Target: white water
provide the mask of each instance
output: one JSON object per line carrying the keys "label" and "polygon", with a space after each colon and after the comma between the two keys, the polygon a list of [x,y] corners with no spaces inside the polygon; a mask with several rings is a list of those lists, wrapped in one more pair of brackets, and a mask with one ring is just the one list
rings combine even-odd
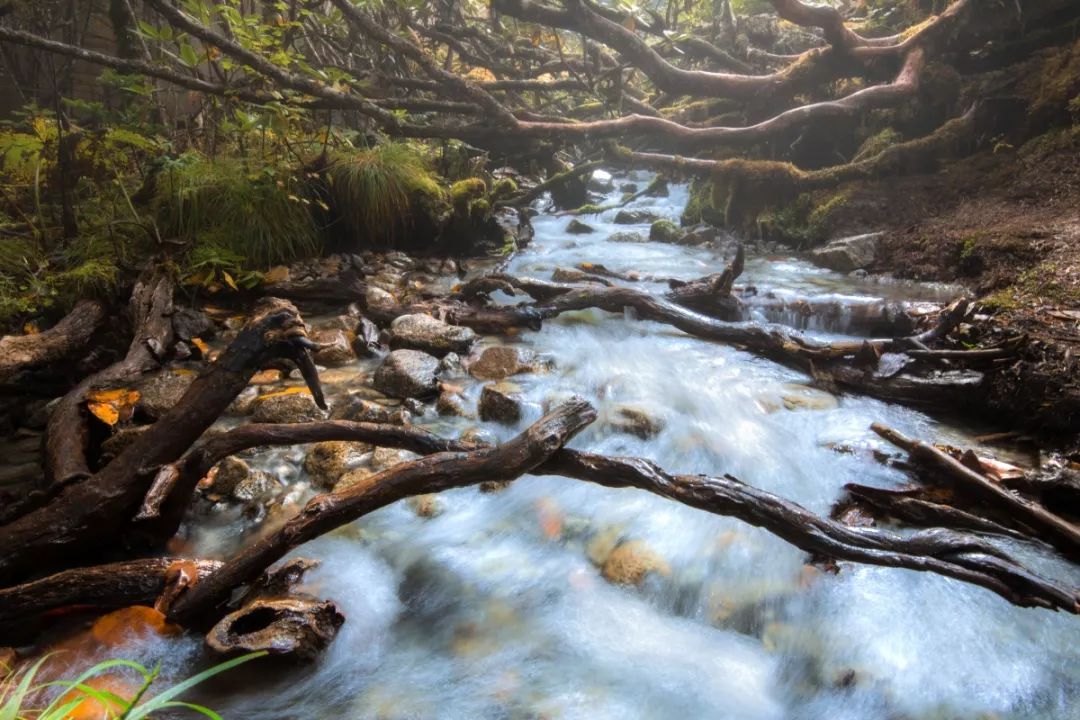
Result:
{"label": "white water", "polygon": [[[499,494],[482,494],[473,487],[444,493],[442,515],[421,520],[402,502],[303,548],[300,554],[325,561],[311,577],[311,591],[338,603],[348,620],[327,655],[312,669],[291,671],[283,680],[241,674],[212,702],[228,718],[460,718],[717,719],[1080,718],[1080,619],[1039,610],[1020,610],[985,590],[929,574],[844,564],[839,575],[805,574],[805,555],[765,532],[633,490],[610,490],[559,478],[526,477]],[[911,410],[860,397],[843,396],[835,409],[785,411],[781,399],[806,377],[729,347],[698,341],[662,325],[588,311],[561,317],[519,341],[555,361],[554,373],[516,377],[533,405],[518,428],[488,427],[504,439],[537,417],[546,401],[574,392],[593,400],[601,419],[572,443],[577,448],[652,458],[671,471],[733,475],[825,514],[846,482],[891,485],[904,477],[876,463],[865,450],[879,445],[868,424],[880,420],[914,436],[971,443],[966,434]],[[598,229],[592,236],[566,235],[567,218],[536,217],[536,241],[512,261],[510,271],[547,278],[555,268],[591,261],[618,270],[691,278],[720,270],[727,259],[718,251],[653,244],[608,243],[604,238],[625,226],[612,226],[611,214],[583,219]],[[866,299],[935,296],[939,291],[851,280],[792,259],[751,257],[743,280],[782,292]],[[601,534],[647,543],[669,565],[669,573],[651,575],[640,589],[611,586],[588,558],[589,542]],[[614,432],[609,424],[619,403],[633,403],[666,423],[659,436],[649,441]],[[304,483],[301,452],[267,454],[264,466],[284,469],[290,482]],[[635,203],[675,217],[686,202],[686,188],[674,187],[670,198]],[[1080,583],[1080,575],[1026,547],[1018,550],[1041,568]],[[455,434],[475,423],[429,417],[433,431]],[[222,532],[202,535],[202,551],[221,547]],[[864,451],[843,455],[826,447],[835,442]],[[466,390],[476,400],[479,382]]]}

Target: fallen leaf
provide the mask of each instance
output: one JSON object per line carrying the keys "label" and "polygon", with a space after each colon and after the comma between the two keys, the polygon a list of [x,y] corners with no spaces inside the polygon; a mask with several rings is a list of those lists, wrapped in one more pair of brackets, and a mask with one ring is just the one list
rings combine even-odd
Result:
{"label": "fallen leaf", "polygon": [[305,386],[295,386],[262,395],[255,399],[257,403],[267,399],[272,398],[297,394],[311,394],[309,389]]}
{"label": "fallen leaf", "polygon": [[36,324],[32,322],[26,322],[23,327],[23,331],[25,335],[36,335],[40,333],[40,331]]}
{"label": "fallen leaf", "polygon": [[142,395],[138,391],[126,389],[117,389],[92,392],[87,395],[87,406],[89,411],[100,420],[108,425],[113,426],[120,422],[130,419],[136,404]]}
{"label": "fallen leaf", "polygon": [[191,339],[191,344],[195,346],[200,352],[203,357],[207,356],[209,352],[209,347],[207,343],[200,338],[196,337]]}
{"label": "fallen leaf", "polygon": [[276,266],[264,273],[262,279],[264,284],[271,285],[289,281],[291,277],[290,269],[285,266]]}
{"label": "fallen leaf", "polygon": [[235,291],[239,291],[239,287],[230,273],[223,271],[222,274],[225,282],[231,289]]}
{"label": "fallen leaf", "polygon": [[161,636],[165,637],[177,635],[182,631],[179,627],[167,622],[164,614],[151,607],[135,605],[115,611],[98,619],[94,624],[91,631],[94,639],[105,646],[116,646],[134,639]]}

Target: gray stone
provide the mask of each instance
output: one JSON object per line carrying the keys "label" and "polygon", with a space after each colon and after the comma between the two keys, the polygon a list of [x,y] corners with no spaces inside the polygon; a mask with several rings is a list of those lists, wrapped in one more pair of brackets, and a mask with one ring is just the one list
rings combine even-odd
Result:
{"label": "gray stone", "polygon": [[501,380],[520,373],[530,372],[534,371],[533,362],[535,355],[527,351],[507,346],[492,346],[484,349],[480,355],[468,364],[468,370],[470,374],[479,379],[486,380]]}
{"label": "gray stone", "polygon": [[637,243],[643,243],[647,241],[647,238],[639,232],[627,231],[620,231],[608,236],[607,241],[612,242]]}
{"label": "gray stone", "polygon": [[656,213],[648,210],[638,209],[630,209],[632,210],[623,209],[618,212],[613,220],[614,224],[626,225],[651,223],[659,218]]}
{"label": "gray stone", "polygon": [[335,405],[332,415],[332,419],[359,422],[368,422],[390,424],[404,424],[408,418],[407,414],[401,407],[389,407],[365,398],[351,396],[343,402]]}
{"label": "gray stone", "polygon": [[395,349],[405,349],[418,350],[439,357],[452,353],[467,353],[476,341],[476,333],[470,328],[448,324],[427,314],[411,314],[398,317],[390,325],[390,346]]}
{"label": "gray stone", "polygon": [[166,370],[159,373],[139,387],[140,397],[138,404],[139,409],[151,418],[159,419],[178,402],[195,379],[195,374],[177,374]]}
{"label": "gray stone", "polygon": [[252,421],[258,423],[300,423],[323,419],[324,413],[316,404],[314,399],[309,392],[303,390],[297,392],[273,393],[258,398],[254,401],[252,413]]}
{"label": "gray stone", "polygon": [[356,359],[349,337],[344,330],[324,330],[313,333],[311,339],[322,346],[315,354],[314,358],[317,364],[329,367],[339,367],[350,363]]}
{"label": "gray stone", "polygon": [[439,365],[438,359],[428,354],[416,350],[402,349],[390,353],[375,373],[373,379],[373,384],[376,389],[390,396],[399,398],[431,396],[435,394],[438,385],[436,375]]}
{"label": "gray stone", "polygon": [[506,424],[514,424],[522,419],[522,407],[521,388],[515,384],[504,381],[485,385],[482,390],[479,405],[479,414],[481,419],[487,421],[494,421]]}
{"label": "gray stone", "polygon": [[595,228],[580,221],[575,218],[571,220],[566,229],[567,234],[589,234],[595,232]]}
{"label": "gray stone", "polygon": [[834,240],[822,247],[814,250],[812,254],[812,260],[820,266],[841,272],[849,272],[866,267],[872,264],[875,260],[882,233],[878,232],[847,237]]}

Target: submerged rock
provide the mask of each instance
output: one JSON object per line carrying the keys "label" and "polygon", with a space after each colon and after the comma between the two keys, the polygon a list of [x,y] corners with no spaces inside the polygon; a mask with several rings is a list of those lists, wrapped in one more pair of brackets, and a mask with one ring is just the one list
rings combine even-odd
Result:
{"label": "submerged rock", "polygon": [[424,518],[430,518],[435,517],[443,512],[443,505],[442,501],[437,494],[429,493],[408,498],[407,503],[417,516]]}
{"label": "submerged rock", "polygon": [[595,229],[591,226],[586,224],[575,218],[571,220],[566,229],[567,234],[589,234],[595,232]]}
{"label": "submerged rock", "polygon": [[305,388],[290,388],[289,390],[272,393],[256,398],[252,407],[252,421],[258,423],[300,423],[323,419],[325,414],[317,405],[310,392]]}
{"label": "submerged rock", "polygon": [[376,471],[381,471],[395,466],[399,464],[419,458],[419,455],[410,451],[394,448],[389,448],[382,447],[374,449],[370,463],[372,469]]}
{"label": "submerged rock", "polygon": [[479,415],[482,420],[499,422],[505,424],[514,424],[520,421],[523,415],[521,389],[518,385],[506,381],[485,385],[482,390],[479,405]]}
{"label": "submerged rock", "polygon": [[623,209],[618,212],[613,220],[614,224],[628,225],[635,224],[644,224],[651,223],[660,217],[654,212],[640,209],[630,209],[632,210]]}
{"label": "submerged rock", "polygon": [[647,242],[647,238],[639,232],[627,231],[620,231],[608,236],[607,241],[612,242],[637,243],[643,243]]}
{"label": "submerged rock", "polygon": [[402,349],[390,353],[374,375],[373,380],[374,387],[387,395],[398,398],[423,397],[434,395],[438,388],[436,375],[439,365],[438,359],[428,354],[416,350]]}
{"label": "submerged rock", "polygon": [[452,325],[425,314],[411,314],[398,317],[390,325],[390,347],[396,349],[408,349],[421,351],[439,357],[451,353],[467,353],[476,341],[476,333],[470,328]]}
{"label": "submerged rock", "polygon": [[625,405],[617,408],[615,412],[615,418],[610,424],[612,428],[619,432],[633,435],[643,440],[648,440],[658,435],[665,426],[663,422],[654,418],[644,409],[630,405]]}
{"label": "submerged rock", "polygon": [[670,574],[670,566],[643,541],[628,541],[620,544],[612,551],[604,563],[601,571],[604,578],[615,584],[639,586],[650,572],[665,575]]}
{"label": "submerged rock", "polygon": [[407,411],[400,407],[390,407],[371,400],[352,395],[336,406],[332,414],[332,419],[348,420],[355,422],[366,422],[390,424],[405,424],[409,419]]}
{"label": "submerged rock", "polygon": [[877,253],[882,233],[878,232],[847,237],[834,240],[822,247],[814,250],[812,254],[812,261],[821,266],[841,272],[849,272],[866,267],[874,263]]}
{"label": "submerged rock", "polygon": [[314,444],[309,449],[304,462],[304,468],[312,478],[313,484],[318,487],[328,489],[333,487],[340,477],[359,462],[359,456],[371,450],[371,446],[365,443],[342,441],[328,441]]}
{"label": "submerged rock", "polygon": [[359,467],[348,471],[338,479],[333,488],[333,492],[341,492],[350,490],[362,485],[371,477],[376,474],[376,471],[369,467]]}
{"label": "submerged rock", "polygon": [[444,390],[440,394],[436,403],[436,410],[438,414],[442,416],[461,417],[472,417],[472,413],[468,406],[464,397],[459,393],[449,390]]}

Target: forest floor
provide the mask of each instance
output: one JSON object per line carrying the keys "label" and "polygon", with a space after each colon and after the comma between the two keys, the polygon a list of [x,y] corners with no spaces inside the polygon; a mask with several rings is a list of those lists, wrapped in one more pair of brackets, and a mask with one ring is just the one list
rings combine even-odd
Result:
{"label": "forest floor", "polygon": [[[1028,413],[1065,412],[1074,416],[1080,406],[1080,270],[1080,125],[1039,136],[1019,148],[1001,147],[950,164],[937,173],[853,184],[837,221],[841,234],[885,230],[874,271],[917,280],[959,282],[967,287],[993,319],[987,332],[1027,335],[1032,341],[1030,363],[1002,376],[1004,385],[996,388],[1003,411]],[[1031,388],[1043,389],[1038,406],[1032,405]]]}

